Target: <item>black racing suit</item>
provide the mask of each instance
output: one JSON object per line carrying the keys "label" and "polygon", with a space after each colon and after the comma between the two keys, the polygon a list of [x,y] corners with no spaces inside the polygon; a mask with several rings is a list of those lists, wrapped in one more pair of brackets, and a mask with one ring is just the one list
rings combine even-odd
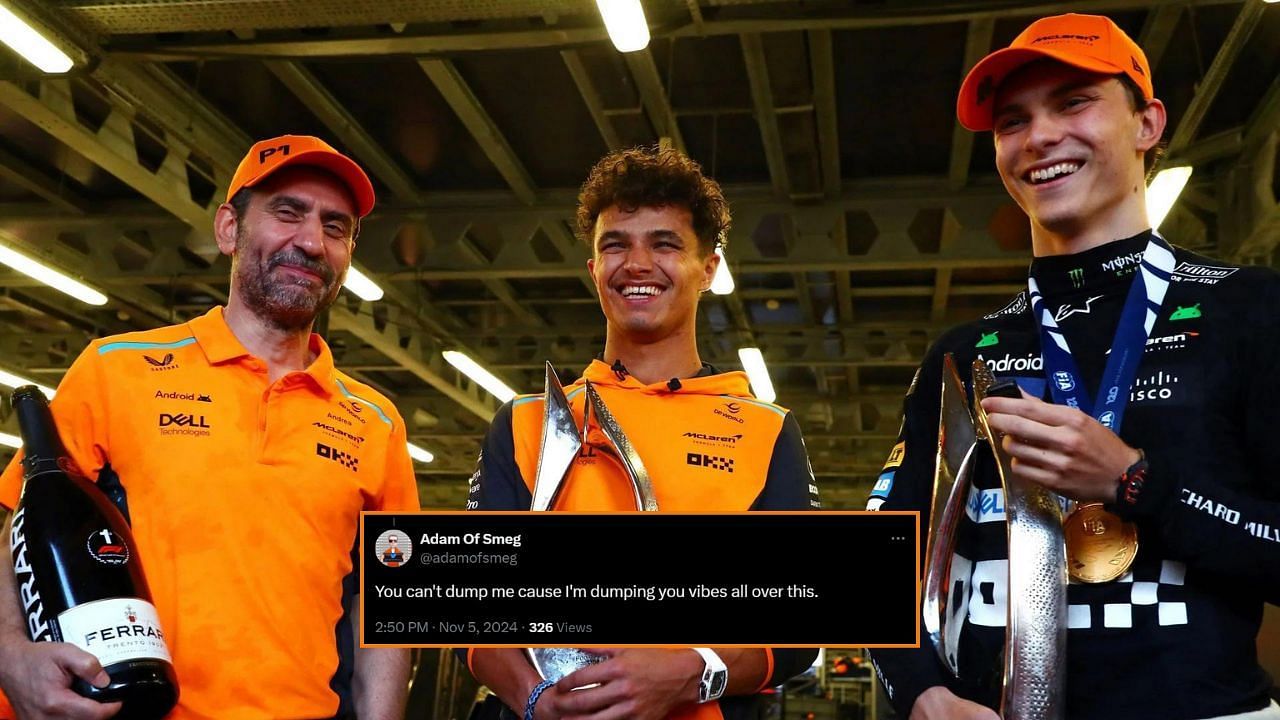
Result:
{"label": "black racing suit", "polygon": [[[1234,266],[1175,248],[1176,270],[1142,357],[1120,434],[1127,445],[1144,450],[1151,470],[1135,506],[1114,508],[1138,525],[1140,548],[1130,572],[1116,581],[1093,585],[1071,583],[1068,589],[1067,714],[1073,718],[1202,718],[1261,709],[1271,682],[1256,660],[1255,643],[1265,601],[1276,598],[1280,583],[1280,445],[1273,436],[1280,425],[1280,281],[1270,269]],[[921,691],[944,684],[961,696],[997,708],[1006,618],[1007,552],[1003,496],[989,452],[981,457],[958,534],[953,574],[963,584],[956,598],[968,606],[958,650],[961,681],[950,678],[924,633],[920,649],[874,651],[875,666],[897,711],[906,718]],[[981,356],[1001,378],[1012,378],[1033,395],[1049,400],[1040,352],[1040,336],[1023,291],[1002,310],[949,331],[931,347],[905,400],[899,451],[877,483],[869,508],[922,510],[921,527],[928,528],[937,439],[943,354],[953,353],[967,387],[971,360]],[[1030,270],[1072,349],[1091,399],[1096,393],[1121,309],[1150,233],[1071,255],[1036,258]]]}

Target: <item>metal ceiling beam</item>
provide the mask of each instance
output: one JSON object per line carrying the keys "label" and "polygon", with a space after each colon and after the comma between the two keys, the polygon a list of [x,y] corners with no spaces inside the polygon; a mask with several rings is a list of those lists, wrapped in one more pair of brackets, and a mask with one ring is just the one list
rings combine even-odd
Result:
{"label": "metal ceiling beam", "polygon": [[[763,325],[756,328],[756,339],[770,367],[796,367],[811,366],[840,367],[851,365],[915,367],[922,358],[929,343],[943,331],[942,325],[931,324],[925,327],[916,324],[900,329],[859,327],[816,327],[811,325],[778,327]],[[548,359],[555,363],[584,362],[599,353],[600,336],[545,333],[499,334],[486,345],[484,360],[489,367],[537,372]],[[739,367],[733,332],[700,331],[700,350],[705,360],[720,367]]]}
{"label": "metal ceiling beam", "polygon": [[[969,178],[969,171],[976,134],[966,128],[957,121],[954,124],[948,175],[952,186],[958,188],[965,186]],[[969,22],[960,81],[990,51],[994,26],[994,18],[979,18]]]}
{"label": "metal ceiling beam", "polygon": [[481,419],[490,419],[496,410],[494,399],[475,385],[469,384],[458,373],[456,381],[451,381],[445,374],[442,351],[449,348],[439,346],[425,334],[414,331],[418,320],[410,312],[398,307],[386,307],[387,318],[385,323],[379,323],[369,303],[363,303],[360,312],[352,312],[343,306],[335,305],[329,311],[330,328],[350,333],[402,366],[417,377]]}
{"label": "metal ceiling beam", "polygon": [[536,187],[531,177],[497,125],[460,75],[455,65],[450,60],[436,59],[420,59],[418,64],[430,79],[519,199],[526,204],[533,204],[536,200]]}
{"label": "metal ceiling beam", "polygon": [[1248,120],[1242,139],[1241,153],[1248,157],[1253,156],[1271,136],[1280,131],[1280,76],[1276,76],[1269,88]]}
{"label": "metal ceiling beam", "polygon": [[[937,292],[936,285],[895,285],[893,286],[866,286],[852,287],[847,291],[850,298],[934,297]],[[995,296],[1002,297],[1015,294],[1026,287],[1025,284],[1009,283],[951,285],[949,291],[952,296]],[[796,291],[788,289],[769,289],[761,288],[742,290],[740,295],[747,300],[793,299]]]}
{"label": "metal ceiling beam", "polygon": [[1257,25],[1264,11],[1265,5],[1258,0],[1248,0],[1242,7],[1220,48],[1214,58],[1169,142],[1168,153],[1173,155],[1194,140],[1208,111],[1221,88],[1226,77]]}
{"label": "metal ceiling beam", "polygon": [[[789,208],[786,221],[810,228],[783,249],[765,255],[748,238],[763,219],[775,213],[750,204],[735,204],[735,226],[742,241],[732,243],[729,250],[735,274],[768,273],[895,270],[994,267],[1025,267],[1026,252],[1001,250],[985,229],[995,211],[1008,202],[1007,197],[986,197],[972,192],[966,201],[943,205],[960,225],[955,246],[930,253],[921,252],[911,241],[907,229],[918,209],[918,200],[885,201],[864,206],[880,232],[866,254],[851,254],[846,246],[831,241],[827,234],[833,232],[845,212],[839,204]],[[522,235],[513,230],[495,259],[483,262],[460,255],[452,245],[428,249],[415,267],[405,268],[390,259],[364,258],[367,267],[389,280],[463,280],[493,278],[526,279],[578,276],[583,270],[578,259],[546,260],[538,258]],[[439,211],[422,220],[386,214],[365,223],[364,236],[373,246],[387,243],[406,223],[421,222],[427,226],[469,223],[475,211]],[[520,227],[530,221],[528,215],[512,213],[505,216],[487,215],[500,229],[508,224]],[[535,218],[543,211],[530,209]]]}
{"label": "metal ceiling beam", "polygon": [[609,150],[614,151],[621,149],[622,143],[604,107],[599,93],[592,82],[578,50],[568,49],[560,52],[563,61],[580,94],[585,105]]}
{"label": "metal ceiling beam", "polygon": [[[781,322],[762,325],[760,331],[762,336],[788,336],[797,337],[823,334],[828,339],[839,337],[854,338],[850,342],[864,340],[868,342],[898,340],[905,342],[914,337],[922,340],[939,334],[951,328],[953,323],[924,321],[907,318],[896,318],[883,320],[831,325],[818,327],[808,323]],[[597,315],[595,321],[563,327],[534,328],[520,331],[519,340],[495,341],[489,344],[500,354],[501,348],[520,349],[526,341],[535,346],[544,341],[550,346],[561,340],[568,342],[563,348],[554,352],[554,356],[577,358],[579,352],[588,352],[587,359],[597,353],[589,348],[604,343],[606,327],[601,316]],[[729,334],[733,330],[711,327],[707,318],[699,315],[697,328],[700,336],[711,338]],[[468,341],[490,340],[494,335],[485,329],[475,329],[457,334],[458,339]],[[530,355],[530,351],[523,350],[516,354]]]}
{"label": "metal ceiling beam", "polygon": [[635,52],[625,53],[624,58],[634,79],[647,115],[658,137],[667,138],[676,149],[688,153],[675,116],[668,100],[664,86],[650,50],[646,49]]}
{"label": "metal ceiling beam", "polygon": [[[938,289],[932,285],[849,286],[846,291],[849,298],[923,297],[932,298]],[[949,293],[954,296],[974,296],[1003,297],[1013,295],[1025,288],[1025,284],[1011,283],[985,283],[981,284],[950,285]],[[797,296],[796,290],[784,288],[749,288],[736,291],[742,300],[794,300]],[[597,298],[572,297],[524,297],[520,301],[528,305],[567,306],[597,306]],[[502,305],[501,301],[495,298],[462,298],[439,301],[436,305],[446,308]],[[18,274],[0,275],[0,287],[18,287],[36,283]],[[99,282],[108,285],[115,283],[136,282],[131,278],[126,276],[94,278]],[[836,298],[837,317],[846,322],[840,299],[842,292],[836,283]]]}
{"label": "metal ceiling beam", "polygon": [[400,202],[414,204],[422,202],[421,194],[411,178],[361,125],[354,115],[335,98],[310,71],[297,61],[265,61],[265,66],[346,146],[359,162],[392,191]]}
{"label": "metal ceiling beam", "polygon": [[741,36],[740,40],[754,107],[754,113],[759,129],[774,193],[781,197],[789,197],[791,188],[771,87],[767,61],[765,57],[762,38],[759,34],[749,33]]}
{"label": "metal ceiling beam", "polygon": [[801,317],[816,326],[821,326],[821,318],[813,300],[811,285],[805,273],[792,273],[791,277],[794,284],[794,297],[800,309]]}
{"label": "metal ceiling beam", "polygon": [[[935,286],[931,306],[931,320],[935,322],[941,321],[945,316],[949,297],[952,287],[953,269],[944,267],[938,270],[935,280]],[[952,249],[960,233],[960,226],[951,213],[943,210],[939,232],[939,251]]]}
{"label": "metal ceiling beam", "polygon": [[120,107],[112,106],[106,119],[96,131],[78,120],[71,93],[71,81],[58,79],[39,82],[39,97],[34,97],[13,83],[0,82],[0,103],[39,127],[175,216],[194,227],[210,231],[215,204],[201,206],[193,199],[186,173],[186,160],[191,148],[170,137],[163,138],[166,148],[166,157],[155,173],[141,165],[131,117]]}
{"label": "metal ceiling beam", "polygon": [[[513,316],[518,324],[527,327],[543,327],[547,325],[546,320],[528,307],[507,281],[496,277],[489,277],[481,281],[494,296]],[[464,237],[458,240],[458,245],[461,252],[470,257],[476,262],[483,263],[488,261],[469,237]]]}
{"label": "metal ceiling beam", "polygon": [[[109,48],[114,57],[154,61],[240,57],[283,58],[407,55],[422,56],[549,47],[568,47],[607,42],[607,34],[593,17],[589,26],[517,30],[496,29],[445,34],[409,34],[390,36],[371,30],[369,36],[328,38],[300,37],[284,40],[218,41],[201,37],[171,41],[120,39]],[[825,30],[849,30],[956,23],[1016,16],[1034,17],[1061,13],[1061,3],[1038,0],[1014,0],[984,7],[968,2],[911,3],[888,11],[876,7],[842,15],[813,14],[797,17],[793,12],[781,17],[708,20],[652,29],[655,38],[698,37],[755,33]],[[1196,7],[1237,4],[1239,0],[1080,0],[1072,5],[1073,12],[1102,13],[1169,6]]]}
{"label": "metal ceiling beam", "polygon": [[1276,247],[1280,242],[1280,203],[1275,203],[1272,208],[1255,226],[1250,234],[1242,244],[1240,250],[1237,255],[1249,258],[1264,257],[1273,253]]}
{"label": "metal ceiling beam", "polygon": [[[536,189],[531,177],[497,125],[484,108],[451,62],[447,60],[420,60],[419,64],[507,182],[521,202],[528,204],[536,203]],[[507,281],[493,277],[485,278],[485,284],[508,308],[521,324],[544,325],[545,321],[521,305],[516,293]],[[483,256],[471,245],[470,252],[475,259],[483,261]],[[583,272],[579,268],[577,276]]]}
{"label": "metal ceiling beam", "polygon": [[1238,126],[1198,140],[1184,147],[1175,155],[1168,156],[1164,164],[1170,167],[1182,165],[1189,165],[1199,168],[1216,161],[1240,155],[1243,146],[1244,126]]}
{"label": "metal ceiling beam", "polygon": [[686,6],[690,14],[691,19],[696,27],[700,26],[705,22],[700,5],[700,0],[685,0]]}
{"label": "metal ceiling beam", "polygon": [[0,177],[43,199],[62,212],[77,214],[86,214],[87,201],[63,181],[57,181],[49,177],[45,173],[0,147]]}
{"label": "metal ceiling beam", "polygon": [[1165,5],[1154,8],[1149,12],[1139,36],[1139,44],[1147,57],[1149,66],[1154,70],[1158,67],[1182,15],[1183,7],[1179,5]]}
{"label": "metal ceiling beam", "polygon": [[166,132],[180,139],[195,152],[207,157],[214,165],[214,175],[208,179],[217,187],[225,187],[242,157],[255,140],[228,119],[206,99],[164,65],[131,63],[106,56],[94,70],[93,77],[111,90],[114,102],[128,105],[132,110],[150,117],[163,127]]}
{"label": "metal ceiling beam", "polygon": [[813,90],[814,113],[816,122],[824,195],[829,199],[839,197],[841,190],[841,160],[839,148],[839,128],[837,116],[835,75],[831,32],[827,30],[814,30],[807,33]]}
{"label": "metal ceiling beam", "polygon": [[141,321],[148,316],[151,320],[149,326],[172,321],[174,314],[163,296],[139,284],[101,285],[96,280],[100,275],[124,272],[119,263],[119,256],[111,250],[116,236],[109,228],[99,233],[88,233],[85,239],[89,251],[87,255],[67,246],[59,237],[58,232],[49,232],[47,228],[17,227],[0,227],[0,237],[6,245],[45,262],[90,285],[107,290],[115,301],[136,310]]}
{"label": "metal ceiling beam", "polygon": [[[918,210],[920,198],[927,198],[932,206],[987,207],[995,203],[1009,203],[1008,196],[996,175],[973,179],[967,188],[953,189],[945,178],[936,176],[870,178],[845,182],[841,196],[817,204],[798,206],[790,200],[773,196],[770,186],[762,184],[723,184],[722,189],[736,216],[746,209],[753,214],[868,211],[873,213],[891,209]],[[540,190],[535,205],[513,202],[511,194],[505,191],[459,191],[426,193],[421,205],[408,206],[390,202],[380,203],[369,217],[370,221],[384,220],[402,222],[431,217],[455,220],[479,217],[498,222],[534,219],[544,223],[572,224],[576,213],[578,188],[551,188]],[[0,215],[5,221],[44,222],[55,220],[69,224],[91,225],[101,222],[159,222],[172,217],[144,201],[118,201],[94,204],[94,217],[73,217],[51,211],[46,206],[17,203],[0,203]]]}

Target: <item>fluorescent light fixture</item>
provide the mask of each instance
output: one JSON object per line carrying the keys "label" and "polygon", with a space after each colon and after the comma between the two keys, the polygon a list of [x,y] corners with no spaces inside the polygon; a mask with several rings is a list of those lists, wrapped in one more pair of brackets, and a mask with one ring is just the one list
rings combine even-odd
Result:
{"label": "fluorescent light fixture", "polygon": [[758,348],[741,348],[738,352],[741,364],[748,375],[751,386],[757,398],[766,402],[773,402],[777,397],[761,352]]}
{"label": "fluorescent light fixture", "polygon": [[0,445],[15,448],[20,448],[22,445],[21,437],[6,433],[0,433]]}
{"label": "fluorescent light fixture", "polygon": [[710,287],[711,292],[718,295],[727,295],[732,293],[735,288],[735,283],[729,269],[727,260],[721,247],[716,247],[715,252],[721,259],[713,278]]}
{"label": "fluorescent light fixture", "polygon": [[1189,166],[1182,166],[1165,169],[1158,173],[1147,189],[1147,210],[1151,227],[1158,229],[1187,183],[1194,170]]}
{"label": "fluorescent light fixture", "polygon": [[443,356],[445,360],[495,396],[502,402],[506,402],[515,396],[516,392],[482,367],[466,354],[456,351],[444,351]]}
{"label": "fluorescent light fixture", "polygon": [[349,267],[344,284],[346,288],[363,300],[371,302],[381,300],[384,295],[384,291],[371,279],[361,271],[352,263]]}
{"label": "fluorescent light fixture", "polygon": [[643,9],[640,0],[597,0],[597,4],[610,38],[618,51],[623,53],[643,50],[649,44],[650,35]]}
{"label": "fluorescent light fixture", "polygon": [[49,387],[31,380],[0,369],[0,385],[15,389],[25,385],[35,385],[48,399],[52,399],[55,392],[54,388]]}
{"label": "fluorescent light fixture", "polygon": [[434,455],[430,452],[412,443],[407,443],[408,453],[413,460],[424,463],[431,463],[434,459]]}
{"label": "fluorescent light fixture", "polygon": [[19,272],[88,304],[98,306],[105,305],[108,299],[106,295],[72,278],[4,245],[0,245],[0,262]]}
{"label": "fluorescent light fixture", "polygon": [[72,69],[74,64],[71,58],[42,35],[28,23],[4,7],[0,5],[0,41],[44,72],[52,74],[64,73]]}

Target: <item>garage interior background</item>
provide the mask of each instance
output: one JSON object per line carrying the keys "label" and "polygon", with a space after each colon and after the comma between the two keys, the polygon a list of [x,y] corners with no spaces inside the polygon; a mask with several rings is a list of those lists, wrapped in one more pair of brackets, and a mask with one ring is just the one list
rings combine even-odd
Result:
{"label": "garage interior background", "polygon": [[[699,317],[702,358],[722,368],[738,368],[738,348],[760,347],[783,405],[793,409],[803,428],[826,508],[861,508],[897,432],[902,394],[928,343],[943,329],[997,308],[1022,287],[1030,249],[1028,224],[996,178],[990,137],[966,132],[954,122],[954,96],[966,69],[1041,15],[1067,11],[1106,13],[1143,45],[1170,116],[1164,167],[1191,166],[1195,171],[1160,230],[1180,245],[1239,262],[1274,264],[1280,236],[1277,147],[1280,124],[1280,4],[1234,0],[1032,2],[1022,0],[644,0],[653,39],[646,50],[623,54],[612,47],[592,0],[0,0],[48,33],[77,63],[69,73],[49,77],[0,46],[0,243],[80,278],[109,296],[105,305],[80,304],[15,271],[0,267],[0,369],[52,387],[90,338],[187,320],[226,298],[229,265],[212,244],[211,216],[239,159],[254,139],[290,132],[324,136],[367,168],[381,198],[356,247],[355,264],[385,292],[376,302],[345,292],[325,320],[338,365],[395,399],[414,443],[434,457],[416,464],[424,508],[461,509],[481,437],[498,402],[444,359],[445,351],[463,351],[520,393],[541,390],[543,361],[552,360],[568,382],[603,345],[603,324],[585,267],[587,250],[570,229],[577,189],[591,164],[609,149],[662,140],[686,151],[724,185],[736,218],[727,251],[735,292],[705,297]],[[1280,669],[1280,633],[1267,631],[1260,647],[1274,673]]]}

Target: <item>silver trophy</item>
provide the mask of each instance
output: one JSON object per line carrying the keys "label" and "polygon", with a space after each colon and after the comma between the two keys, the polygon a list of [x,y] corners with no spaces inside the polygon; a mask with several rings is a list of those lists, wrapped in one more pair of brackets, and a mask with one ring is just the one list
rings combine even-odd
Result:
{"label": "silver trophy", "polygon": [[948,606],[952,595],[951,561],[955,550],[957,525],[966,503],[979,443],[986,443],[995,458],[1005,498],[1008,540],[1008,604],[1001,713],[1004,720],[1057,720],[1065,716],[1065,676],[1062,665],[1066,644],[1066,557],[1060,497],[1041,486],[1016,479],[1011,472],[1011,459],[1000,443],[1003,436],[991,429],[981,403],[996,380],[984,362],[976,359],[972,366],[974,405],[971,412],[951,354],[944,357],[939,440],[929,536],[927,544],[923,614],[925,630],[945,665],[957,675],[957,646],[967,604],[967,592],[961,593],[959,607]]}
{"label": "silver trophy", "polygon": [[[547,361],[544,397],[544,414],[541,444],[535,480],[531,510],[544,512],[553,508],[571,464],[585,443],[587,432],[593,418],[619,457],[630,481],[637,510],[658,511],[658,506],[649,475],[640,457],[590,381],[586,381],[582,428],[576,426],[569,403],[552,365]],[[557,680],[585,666],[603,661],[605,657],[575,648],[528,648],[528,656],[542,679]]]}

